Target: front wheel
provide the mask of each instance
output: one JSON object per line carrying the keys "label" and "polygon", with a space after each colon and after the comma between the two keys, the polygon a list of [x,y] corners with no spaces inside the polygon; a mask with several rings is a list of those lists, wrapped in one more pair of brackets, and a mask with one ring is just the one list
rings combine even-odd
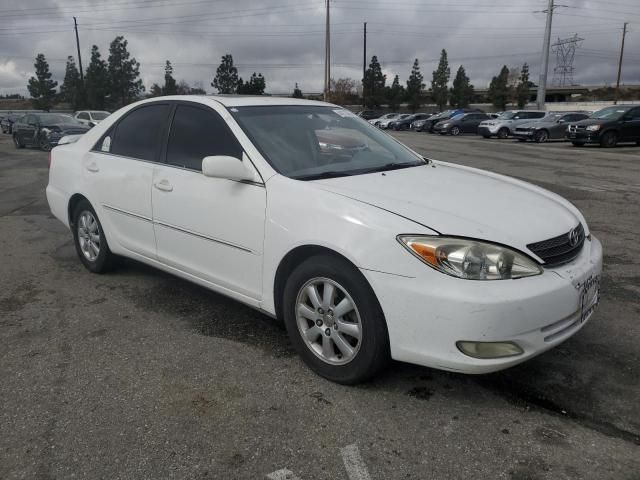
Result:
{"label": "front wheel", "polygon": [[600,145],[604,148],[610,148],[614,147],[617,143],[617,136],[616,132],[612,131],[607,131],[609,132],[605,132],[601,138]]}
{"label": "front wheel", "polygon": [[459,127],[455,126],[450,129],[450,131],[451,135],[456,136],[460,135],[461,132]]}
{"label": "front wheel", "polygon": [[498,131],[497,135],[499,139],[506,139],[509,135],[509,129],[504,127]]}
{"label": "front wheel", "polygon": [[306,260],[293,271],[286,283],[283,300],[284,320],[291,342],[304,361],[315,373],[337,383],[354,384],[368,379],[385,365],[389,357],[389,345],[385,319],[382,310],[372,289],[359,270],[345,260],[329,255],[319,255]]}
{"label": "front wheel", "polygon": [[50,141],[45,138],[41,138],[39,141],[39,148],[44,151],[47,152],[51,151],[52,147]]}
{"label": "front wheel", "polygon": [[545,130],[539,130],[535,135],[535,141],[538,143],[543,143],[547,141],[549,136],[548,132]]}
{"label": "front wheel", "polygon": [[74,209],[72,228],[76,250],[79,257],[84,266],[90,271],[94,273],[103,273],[107,271],[111,268],[114,257],[107,243],[102,226],[94,209],[88,201],[82,200]]}

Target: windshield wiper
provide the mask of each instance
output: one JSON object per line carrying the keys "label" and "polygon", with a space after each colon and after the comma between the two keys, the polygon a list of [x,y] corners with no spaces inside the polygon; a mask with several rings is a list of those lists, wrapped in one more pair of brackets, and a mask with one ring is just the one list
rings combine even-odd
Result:
{"label": "windshield wiper", "polygon": [[408,168],[427,164],[428,162],[423,163],[417,162],[406,162],[402,163],[388,163],[384,165],[370,169],[362,170],[357,173],[361,174],[374,173],[394,170]]}
{"label": "windshield wiper", "polygon": [[350,176],[353,174],[349,172],[339,171],[325,171],[320,173],[305,175],[290,177],[296,180],[304,180],[302,181],[310,180],[325,179],[330,178]]}

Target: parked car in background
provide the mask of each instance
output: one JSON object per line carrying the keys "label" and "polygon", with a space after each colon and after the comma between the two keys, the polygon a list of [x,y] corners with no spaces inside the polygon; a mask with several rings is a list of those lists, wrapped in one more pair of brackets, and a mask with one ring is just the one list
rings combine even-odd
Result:
{"label": "parked car in background", "polygon": [[377,118],[368,120],[369,123],[377,127],[379,122],[384,121],[398,117],[401,114],[397,113],[387,113]]}
{"label": "parked car in background", "polygon": [[576,122],[588,118],[590,114],[583,112],[549,112],[546,116],[539,120],[531,123],[525,123],[516,127],[512,134],[513,137],[520,141],[534,141],[538,143],[543,143],[549,140],[564,140],[566,135],[567,125],[570,122]]}
{"label": "parked car in background", "polygon": [[422,132],[425,127],[428,123],[429,118],[431,118],[436,114],[427,114],[429,115],[426,119],[416,120],[411,123],[411,129],[417,132]]}
{"label": "parked car in background", "polygon": [[4,116],[0,122],[0,128],[3,134],[12,134],[12,125],[20,118],[25,114],[9,114]]}
{"label": "parked car in background", "polygon": [[530,122],[544,117],[547,112],[543,111],[521,110],[513,110],[502,113],[497,119],[492,119],[481,122],[478,128],[478,134],[486,138],[496,136],[501,139],[505,139],[512,134],[517,126],[521,124]]}
{"label": "parked car in background", "polygon": [[84,111],[79,111],[75,113],[74,118],[81,123],[90,127],[92,127],[98,124],[110,115],[110,112],[104,111],[97,111],[88,110]]}
{"label": "parked car in background", "polygon": [[363,110],[365,111],[361,111],[357,112],[357,116],[358,116],[366,120],[369,120],[379,118],[379,113],[375,111],[371,110]]}
{"label": "parked car in background", "polygon": [[381,120],[374,125],[378,127],[379,128],[383,129],[387,129],[389,128],[391,123],[397,121],[402,120],[407,118],[411,115],[409,114],[400,114],[395,117],[388,119]]}
{"label": "parked car in background", "polygon": [[[603,248],[578,209],[562,197],[519,180],[464,166],[426,159],[338,106],[290,98],[166,96],[130,104],[73,143],[53,149],[46,195],[52,214],[68,228],[80,262],[92,273],[108,271],[116,254],[134,259],[193,282],[283,320],[291,342],[310,369],[329,380],[350,384],[368,379],[392,359],[460,373],[485,373],[512,367],[566,341],[588,323],[598,303]],[[338,145],[367,144],[366,148],[317,154],[320,141]]]}
{"label": "parked car in background", "polygon": [[452,134],[450,135],[457,136],[466,133],[471,133],[476,134],[478,126],[481,122],[490,118],[487,114],[483,113],[471,112],[473,113],[462,113],[455,116],[448,120],[444,120],[437,123],[434,127],[434,133],[439,133],[443,135]]}
{"label": "parked car in background", "polygon": [[13,126],[13,138],[16,148],[22,148],[27,145],[36,146],[45,151],[49,151],[56,146],[61,138],[67,135],[76,135],[83,134],[91,128],[77,121],[71,115],[52,113],[33,113],[22,116]]}
{"label": "parked car in background", "polygon": [[389,128],[396,131],[401,130],[407,130],[411,129],[412,122],[419,120],[423,120],[429,118],[430,114],[424,113],[416,113],[401,119],[399,118],[393,121],[389,124]]}
{"label": "parked car in background", "polygon": [[595,112],[588,118],[575,123],[570,123],[567,129],[566,136],[574,146],[582,146],[588,143],[594,143],[604,147],[612,147],[621,142],[635,142],[640,145],[640,106],[634,105],[615,105]]}
{"label": "parked car in background", "polygon": [[457,109],[453,109],[444,111],[439,114],[431,116],[426,122],[422,130],[430,133],[434,133],[434,128],[436,124],[442,121],[450,119],[457,115],[464,113],[469,113],[473,112],[482,113],[480,110],[467,108],[461,108]]}

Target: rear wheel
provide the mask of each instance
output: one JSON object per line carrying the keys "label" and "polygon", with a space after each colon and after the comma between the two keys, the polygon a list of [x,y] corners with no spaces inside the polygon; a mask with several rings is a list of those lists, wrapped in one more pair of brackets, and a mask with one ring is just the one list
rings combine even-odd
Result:
{"label": "rear wheel", "polygon": [[543,143],[547,141],[549,136],[548,131],[544,130],[541,130],[535,133],[535,141],[538,143]]}
{"label": "rear wheel", "polygon": [[497,134],[498,138],[502,139],[506,139],[509,135],[509,129],[505,127],[501,128],[500,128]]}
{"label": "rear wheel", "polygon": [[76,250],[79,257],[84,266],[90,271],[94,273],[103,273],[107,271],[111,268],[114,257],[109,248],[100,222],[91,204],[85,200],[81,200],[74,210],[72,228]]}
{"label": "rear wheel", "polygon": [[316,373],[330,380],[345,384],[354,384],[368,379],[385,365],[389,357],[388,337],[384,315],[372,289],[359,271],[345,260],[329,255],[319,255],[306,260],[293,271],[286,283],[283,300],[285,325],[292,343],[306,364]]}
{"label": "rear wheel", "polygon": [[609,132],[605,132],[601,138],[600,143],[601,147],[606,148],[610,148],[614,147],[617,143],[617,133],[613,131],[607,131]]}
{"label": "rear wheel", "polygon": [[457,126],[453,126],[450,130],[451,135],[456,136],[460,135],[461,132],[459,127]]}

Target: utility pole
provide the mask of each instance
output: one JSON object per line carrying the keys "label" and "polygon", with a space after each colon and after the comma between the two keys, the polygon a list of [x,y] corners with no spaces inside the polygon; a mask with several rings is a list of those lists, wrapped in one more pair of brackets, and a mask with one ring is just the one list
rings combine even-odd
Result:
{"label": "utility pole", "polygon": [[79,70],[81,82],[84,86],[84,76],[81,57],[79,39],[77,23],[76,17],[73,17],[74,21],[75,34],[76,36],[77,50],[79,66]]}
{"label": "utility pole", "polygon": [[616,88],[614,104],[617,104],[619,96],[619,91],[621,75],[622,66],[624,50],[625,40],[626,35],[627,31],[627,27],[628,23],[626,21],[623,26],[623,31],[621,47],[619,61],[617,76]]}
{"label": "utility pole", "polygon": [[327,101],[329,100],[331,74],[330,67],[331,50],[330,45],[330,0],[326,0],[326,23],[325,46],[325,77],[324,96],[324,100]]}
{"label": "utility pole", "polygon": [[364,43],[363,54],[363,82],[362,80],[363,86],[362,95],[363,109],[366,109],[366,104],[365,81],[366,71],[367,49],[367,22],[364,22],[364,35],[363,39]]}
{"label": "utility pole", "polygon": [[554,7],[554,0],[549,0],[548,2],[546,25],[543,44],[538,88],[537,95],[537,107],[540,111],[545,109],[546,86],[548,69],[549,55],[550,40],[552,24],[552,19]]}

